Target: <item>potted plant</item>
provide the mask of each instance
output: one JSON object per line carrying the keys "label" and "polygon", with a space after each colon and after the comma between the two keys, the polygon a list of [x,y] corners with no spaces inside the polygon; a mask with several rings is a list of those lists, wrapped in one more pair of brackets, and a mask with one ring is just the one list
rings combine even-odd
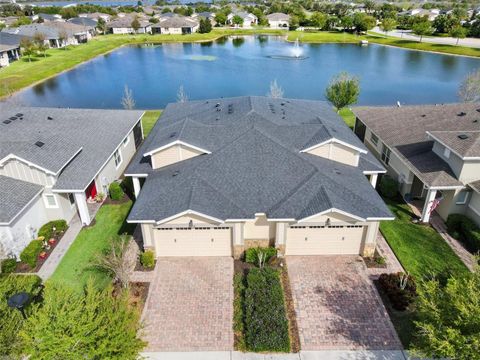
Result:
{"label": "potted plant", "polygon": [[101,193],[97,193],[95,197],[95,201],[98,203],[104,202],[103,201],[105,198],[105,194]]}

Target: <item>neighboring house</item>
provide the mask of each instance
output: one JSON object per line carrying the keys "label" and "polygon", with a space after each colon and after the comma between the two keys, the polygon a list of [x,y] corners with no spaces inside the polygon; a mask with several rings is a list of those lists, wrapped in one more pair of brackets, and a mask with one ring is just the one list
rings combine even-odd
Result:
{"label": "neighboring house", "polygon": [[82,26],[89,29],[89,30],[94,29],[97,27],[98,23],[98,21],[90,18],[84,17],[74,17],[76,18],[71,18],[66,21],[69,23],[70,23]]}
{"label": "neighboring house", "polygon": [[78,40],[73,32],[66,32],[66,39],[62,39],[63,35],[63,31],[56,27],[52,26],[54,24],[64,24],[66,23],[51,22],[49,23],[23,25],[16,28],[7,28],[2,30],[2,32],[18,35],[21,37],[26,38],[33,39],[36,34],[42,34],[45,38],[45,44],[51,47],[56,48],[60,48],[69,45],[78,45]]}
{"label": "neighboring house", "polygon": [[421,221],[428,222],[433,208],[445,221],[450,213],[462,213],[472,217],[480,226],[480,104],[464,103],[460,104],[390,107],[359,107],[354,109],[357,118],[355,128],[355,132],[377,158],[381,159],[391,176],[399,182],[400,193],[408,200],[420,202],[422,210]]}
{"label": "neighboring house", "polygon": [[127,222],[141,224],[144,247],[154,250],[157,256],[239,256],[248,247],[274,245],[282,254],[293,255],[336,254],[374,254],[379,221],[394,219],[374,188],[377,176],[386,171],[326,102],[258,97],[237,97],[169,104],[124,174],[132,178],[137,199]]}
{"label": "neighboring house", "polygon": [[75,45],[80,43],[84,43],[91,39],[96,33],[95,26],[80,25],[72,22],[49,22],[44,24],[45,26],[56,29],[59,34],[67,34],[68,38],[73,37],[76,41],[71,42],[71,44]]}
{"label": "neighboring house", "polygon": [[111,20],[112,16],[108,14],[97,12],[93,13],[83,13],[78,15],[78,16],[84,18],[88,18],[97,21],[97,23],[100,18],[102,19],[106,22],[108,22]]}
{"label": "neighboring house", "polygon": [[11,26],[16,22],[18,21],[19,17],[15,16],[10,16],[6,17],[0,17],[0,24],[4,24],[7,27]]}
{"label": "neighboring house", "polygon": [[271,28],[288,28],[289,26],[290,17],[288,14],[280,13],[273,13],[268,15],[267,14],[267,19]]}
{"label": "neighboring house", "polygon": [[31,21],[37,21],[41,18],[42,19],[46,22],[51,22],[55,21],[57,22],[61,22],[65,21],[60,14],[53,14],[39,13],[30,18],[33,20]]}
{"label": "neighboring house", "polygon": [[143,34],[152,32],[151,24],[147,19],[138,18],[140,25],[139,29],[135,30],[132,26],[132,22],[136,19],[132,16],[123,16],[125,17],[120,17],[108,23],[107,26],[113,34],[132,34],[136,33],[139,34],[143,33]]}
{"label": "neighboring house", "polygon": [[21,38],[20,36],[3,32],[0,32],[0,67],[8,66],[11,62],[19,59],[21,54],[20,49],[20,44]]}
{"label": "neighboring house", "polygon": [[215,14],[214,12],[207,12],[194,13],[191,17],[199,21],[201,19],[205,19],[209,20],[212,24],[212,26],[214,26],[216,25]]}
{"label": "neighboring house", "polygon": [[193,33],[197,31],[199,27],[199,22],[191,18],[182,16],[172,16],[174,17],[160,18],[159,23],[151,25],[153,33],[164,34],[189,34]]}
{"label": "neighboring house", "polygon": [[418,9],[413,9],[399,13],[398,15],[404,16],[408,16],[425,17],[430,21],[434,21],[440,14],[441,13],[439,9],[426,9],[416,8]]}
{"label": "neighboring house", "polygon": [[142,140],[141,111],[40,108],[13,107],[2,103],[0,110],[2,117],[0,125],[0,243],[4,253],[17,255],[37,234],[39,227],[48,221],[56,219],[64,219],[68,222],[78,213],[82,223],[87,226],[92,220],[91,210],[87,201],[98,193],[108,194],[108,185],[120,177]]}
{"label": "neighboring house", "polygon": [[233,23],[233,19],[236,15],[237,16],[241,17],[243,21],[242,27],[245,28],[249,28],[253,25],[257,25],[258,23],[258,19],[254,14],[241,11],[237,11],[239,12],[233,12],[227,15],[227,24],[233,25],[237,26],[237,25]]}

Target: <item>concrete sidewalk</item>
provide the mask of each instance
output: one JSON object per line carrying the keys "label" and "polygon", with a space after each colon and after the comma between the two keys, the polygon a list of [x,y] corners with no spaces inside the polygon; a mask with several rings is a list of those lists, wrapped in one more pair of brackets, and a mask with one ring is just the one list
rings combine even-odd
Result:
{"label": "concrete sidewalk", "polygon": [[328,350],[324,351],[302,351],[296,354],[264,354],[244,353],[235,351],[213,352],[145,352],[141,354],[145,359],[154,360],[405,360],[412,359],[406,352],[399,350],[386,351],[380,350],[363,350],[359,351],[337,350]]}

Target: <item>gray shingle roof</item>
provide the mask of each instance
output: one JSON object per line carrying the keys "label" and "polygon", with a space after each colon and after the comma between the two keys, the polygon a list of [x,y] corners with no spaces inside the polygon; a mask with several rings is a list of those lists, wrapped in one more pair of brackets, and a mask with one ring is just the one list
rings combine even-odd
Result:
{"label": "gray shingle roof", "polygon": [[[0,112],[2,116],[0,120],[0,160],[12,154],[39,166],[55,174],[60,173],[53,190],[83,190],[89,183],[100,168],[108,159],[130,130],[138,121],[143,111],[42,108],[14,107],[7,103],[0,104]],[[6,125],[4,121],[14,117],[16,118]],[[34,144],[39,141],[45,144],[40,147]]]}
{"label": "gray shingle roof", "polygon": [[170,17],[160,18],[160,22],[152,25],[152,28],[171,28],[192,27],[198,26],[199,23],[191,18],[182,16],[174,16]]}
{"label": "gray shingle roof", "polygon": [[42,191],[43,187],[39,185],[23,181],[0,175],[0,224],[9,224],[27,204],[37,195]]}
{"label": "gray shingle roof", "polygon": [[6,28],[1,31],[5,32],[19,35],[23,37],[27,37],[32,38],[38,33],[43,34],[47,40],[52,39],[59,39],[60,35],[60,31],[56,28],[47,26],[43,22],[42,24],[38,24],[22,25],[16,28]]}
{"label": "gray shingle roof", "polygon": [[275,21],[288,21],[290,20],[290,16],[288,14],[280,13],[273,13],[266,16],[268,20]]}
{"label": "gray shingle roof", "polygon": [[5,32],[0,32],[0,51],[6,51],[18,48],[20,47],[20,42],[22,37],[14,34],[10,34]]}
{"label": "gray shingle roof", "polygon": [[95,20],[91,18],[85,17],[74,17],[76,18],[71,18],[68,20],[67,21],[74,24],[89,28],[95,28],[98,24],[99,23]]}
{"label": "gray shingle roof", "polygon": [[357,117],[369,128],[388,146],[402,158],[410,164],[419,178],[429,186],[451,186],[462,185],[448,165],[432,151],[433,141],[428,138],[428,133],[443,131],[458,133],[480,131],[480,104],[472,103],[459,103],[457,104],[409,106],[395,107],[355,107],[353,110]]}
{"label": "gray shingle roof", "polygon": [[[299,152],[325,127],[339,139],[364,149],[364,145],[360,142],[337,114],[325,102],[257,97],[239,97],[235,98],[169,104],[127,170],[127,174],[144,173],[149,174],[146,181],[130,215],[128,220],[160,220],[187,210],[194,210],[223,220],[232,219],[253,218],[256,212],[265,212],[269,218],[302,218],[333,207],[361,217],[391,217],[390,213],[362,172],[366,170],[384,170],[370,154],[362,155],[361,166],[353,167],[305,153]],[[212,152],[153,171],[148,160],[143,154],[177,140],[179,140]]]}
{"label": "gray shingle roof", "polygon": [[447,146],[462,157],[480,157],[480,130],[478,131],[433,131],[429,132],[434,138],[439,140],[442,143]]}

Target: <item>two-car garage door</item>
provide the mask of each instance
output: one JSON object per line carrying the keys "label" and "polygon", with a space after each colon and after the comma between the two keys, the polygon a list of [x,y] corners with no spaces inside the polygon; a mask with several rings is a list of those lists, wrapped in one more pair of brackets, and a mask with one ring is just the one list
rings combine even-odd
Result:
{"label": "two-car garage door", "polygon": [[292,226],[287,229],[286,246],[286,255],[342,255],[359,254],[361,251],[362,242],[364,235],[364,226],[332,226],[328,227],[322,226]]}
{"label": "two-car garage door", "polygon": [[190,228],[186,227],[182,228],[162,228],[154,230],[155,236],[155,241],[156,255],[164,257],[181,256],[232,256],[231,228],[227,227],[215,227]]}

